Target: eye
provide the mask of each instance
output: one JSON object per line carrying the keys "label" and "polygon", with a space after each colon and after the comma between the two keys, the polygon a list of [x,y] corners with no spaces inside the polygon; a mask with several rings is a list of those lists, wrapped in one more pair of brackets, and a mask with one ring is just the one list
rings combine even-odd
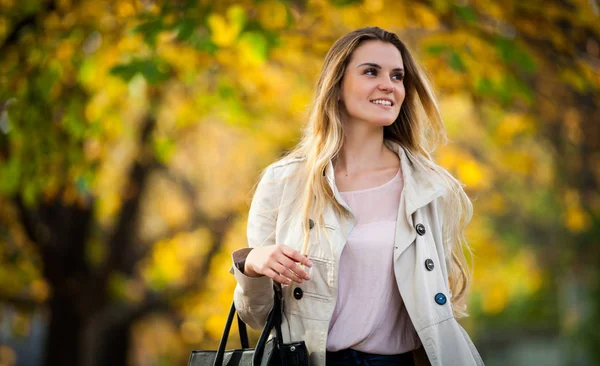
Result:
{"label": "eye", "polygon": [[377,75],[377,70],[373,68],[369,68],[364,71],[364,74],[371,75],[372,72],[372,75]]}
{"label": "eye", "polygon": [[396,78],[396,80],[403,80],[404,78],[404,74],[402,73],[396,73],[391,76],[394,78]]}

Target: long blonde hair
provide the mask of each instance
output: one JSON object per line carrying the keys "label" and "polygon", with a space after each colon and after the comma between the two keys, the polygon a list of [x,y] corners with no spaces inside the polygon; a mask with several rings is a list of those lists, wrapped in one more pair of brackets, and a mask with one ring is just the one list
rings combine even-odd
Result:
{"label": "long blonde hair", "polygon": [[335,212],[342,217],[347,217],[350,213],[336,200],[324,174],[327,164],[336,157],[344,142],[343,128],[338,101],[341,95],[341,82],[353,52],[363,41],[376,40],[393,44],[400,51],[405,69],[404,85],[406,94],[399,115],[394,123],[384,127],[384,139],[394,141],[406,149],[410,156],[442,178],[449,192],[442,200],[444,213],[443,232],[445,254],[451,256],[449,263],[449,281],[454,314],[458,318],[467,316],[465,298],[471,281],[472,269],[468,265],[462,246],[473,255],[464,235],[465,228],[472,216],[472,205],[460,182],[444,169],[435,163],[430,155],[439,144],[447,142],[445,130],[431,85],[424,72],[414,59],[406,46],[397,35],[376,27],[358,29],[339,38],[328,51],[317,84],[308,120],[301,139],[297,146],[282,158],[301,158],[305,163],[301,172],[303,179],[303,189],[299,194],[304,236],[302,252],[306,254],[309,242],[309,218],[312,212],[316,224],[323,225],[323,212],[327,204],[331,204]]}

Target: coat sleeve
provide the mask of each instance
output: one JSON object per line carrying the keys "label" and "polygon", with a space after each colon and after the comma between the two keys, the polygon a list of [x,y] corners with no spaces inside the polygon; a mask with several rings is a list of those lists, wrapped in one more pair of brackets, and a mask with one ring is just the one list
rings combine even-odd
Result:
{"label": "coat sleeve", "polygon": [[273,305],[273,280],[266,276],[256,277],[248,277],[240,271],[235,264],[244,261],[250,251],[254,248],[270,245],[275,245],[277,216],[280,198],[281,182],[277,181],[273,171],[273,167],[269,165],[258,184],[249,211],[247,227],[248,248],[236,250],[232,255],[233,265],[230,271],[236,276],[237,284],[234,293],[234,301],[236,309],[240,317],[246,324],[255,329],[262,329]]}

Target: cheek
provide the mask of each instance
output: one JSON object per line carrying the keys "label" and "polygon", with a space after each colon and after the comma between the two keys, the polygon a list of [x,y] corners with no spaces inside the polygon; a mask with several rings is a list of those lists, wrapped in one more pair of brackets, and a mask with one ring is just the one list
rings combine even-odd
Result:
{"label": "cheek", "polygon": [[347,78],[344,89],[344,94],[345,98],[350,100],[362,98],[364,96],[365,92],[368,88],[365,84],[352,79],[353,78]]}
{"label": "cheek", "polygon": [[405,89],[403,83],[400,87],[399,85],[398,91],[397,98],[399,101],[403,101],[405,98],[406,94]]}

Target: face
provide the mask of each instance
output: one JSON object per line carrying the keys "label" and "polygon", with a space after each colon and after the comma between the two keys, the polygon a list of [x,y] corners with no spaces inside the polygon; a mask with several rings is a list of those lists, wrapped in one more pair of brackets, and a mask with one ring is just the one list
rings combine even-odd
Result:
{"label": "face", "polygon": [[362,42],[354,51],[342,79],[341,90],[342,95],[340,101],[342,109],[342,117],[346,123],[366,123],[376,126],[384,126],[391,125],[397,118],[405,96],[405,92],[403,80],[404,76],[404,67],[400,51],[392,44],[374,40]]}

